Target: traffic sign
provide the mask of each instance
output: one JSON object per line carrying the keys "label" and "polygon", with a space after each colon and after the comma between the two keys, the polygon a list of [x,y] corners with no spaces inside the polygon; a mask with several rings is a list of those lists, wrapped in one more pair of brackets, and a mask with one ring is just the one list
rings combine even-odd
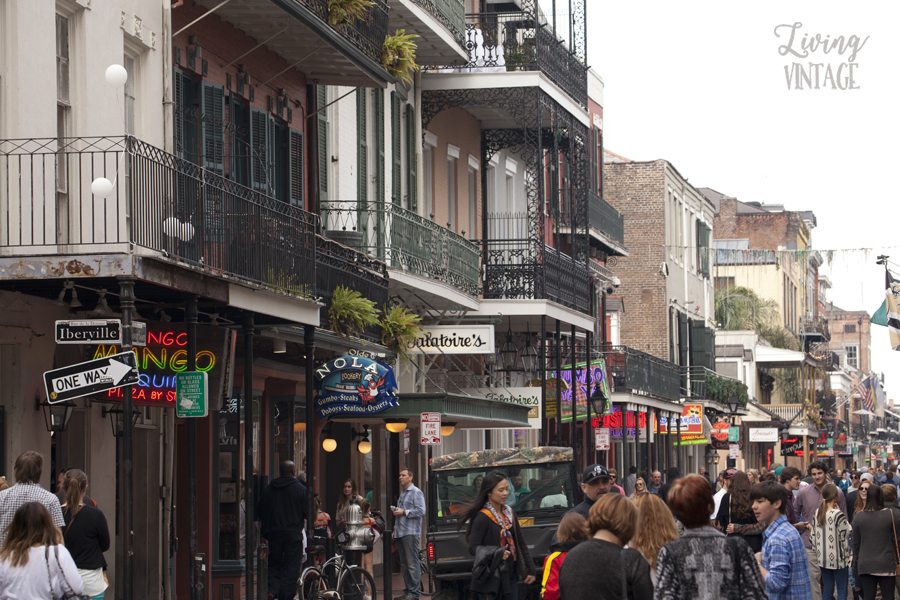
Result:
{"label": "traffic sign", "polygon": [[133,385],[139,381],[136,355],[132,352],[125,352],[50,371],[44,373],[45,386],[49,403],[53,404],[115,388]]}
{"label": "traffic sign", "polygon": [[595,442],[596,450],[610,450],[610,432],[609,428],[596,428],[595,431]]}
{"label": "traffic sign", "polygon": [[109,319],[107,320],[57,320],[55,324],[56,340],[57,344],[107,344],[122,345],[122,328],[121,321],[117,319]]}
{"label": "traffic sign", "polygon": [[431,413],[421,413],[421,445],[441,445],[441,435],[440,431],[441,421],[441,414],[436,412]]}
{"label": "traffic sign", "polygon": [[739,427],[731,426],[728,431],[728,442],[739,442],[739,431],[740,431]]}
{"label": "traffic sign", "polygon": [[176,373],[176,417],[208,417],[208,384],[207,373],[202,371]]}
{"label": "traffic sign", "polygon": [[739,444],[729,444],[729,454],[728,459],[735,459],[739,458],[740,448]]}

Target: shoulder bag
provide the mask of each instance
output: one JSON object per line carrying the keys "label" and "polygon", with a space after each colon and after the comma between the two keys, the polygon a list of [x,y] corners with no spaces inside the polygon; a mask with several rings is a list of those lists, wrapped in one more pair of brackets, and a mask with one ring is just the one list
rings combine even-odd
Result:
{"label": "shoulder bag", "polygon": [[890,515],[895,542],[895,571],[898,576],[900,576],[900,546],[898,543],[896,528],[893,515],[893,511],[887,509]]}
{"label": "shoulder bag", "polygon": [[[59,561],[58,544],[54,548],[55,557],[60,575],[60,581],[66,585],[62,588],[64,600],[91,600],[91,597],[85,594],[76,594],[67,579]],[[48,572],[48,583],[50,586],[50,599],[54,600],[52,581],[49,558],[49,546],[45,546],[45,556]],[[65,587],[68,587],[69,591],[65,592]]]}

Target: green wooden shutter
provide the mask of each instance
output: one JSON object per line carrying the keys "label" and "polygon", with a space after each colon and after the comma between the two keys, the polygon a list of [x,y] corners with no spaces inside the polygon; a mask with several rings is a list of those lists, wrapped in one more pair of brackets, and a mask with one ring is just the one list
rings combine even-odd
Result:
{"label": "green wooden shutter", "polygon": [[690,320],[691,332],[691,366],[702,366],[712,369],[713,361],[712,357],[713,349],[710,344],[713,339],[703,320]]}
{"label": "green wooden shutter", "polygon": [[304,207],[303,154],[303,133],[297,130],[289,129],[289,157],[290,161],[289,172],[289,183],[290,203],[295,206]]}
{"label": "green wooden shutter", "polygon": [[230,178],[237,183],[244,185],[248,185],[248,159],[250,154],[249,149],[248,121],[245,103],[233,93],[230,93],[229,119],[232,126],[230,137]]}
{"label": "green wooden shutter", "polygon": [[699,223],[698,228],[698,248],[700,252],[700,272],[703,277],[710,277],[710,245],[711,229],[706,223]]}
{"label": "green wooden shutter", "polygon": [[381,260],[385,260],[385,182],[385,174],[386,170],[385,163],[384,89],[374,89],[374,96],[376,159],[376,192],[377,212],[375,223],[376,242],[378,249],[377,257]]}
{"label": "green wooden shutter", "polygon": [[198,111],[197,84],[195,78],[175,68],[175,131],[176,153],[179,157],[196,164],[200,164],[198,148],[198,124],[196,115]]}
{"label": "green wooden shutter", "polygon": [[391,92],[391,116],[392,138],[392,199],[393,203],[399,206],[402,202],[402,169],[401,146],[401,116],[400,99],[396,92]]}
{"label": "green wooden shutter", "polygon": [[[367,90],[363,88],[357,91],[357,138],[358,142],[357,155],[357,192],[358,210],[362,219],[362,211],[366,210],[368,197],[367,148],[367,105],[366,98]],[[365,230],[360,227],[360,231]]]}
{"label": "green wooden shutter", "polygon": [[283,202],[289,203],[288,179],[289,163],[288,157],[289,151],[289,141],[286,128],[281,121],[276,120],[272,115],[268,115],[269,145],[268,153],[269,159],[269,194]]}
{"label": "green wooden shutter", "polygon": [[185,103],[184,78],[182,72],[178,69],[174,69],[174,74],[173,78],[174,86],[174,133],[175,149],[176,155],[180,158],[184,158],[185,140],[184,141],[185,123],[184,112],[186,108]]}
{"label": "green wooden shutter", "polygon": [[205,82],[202,84],[201,107],[201,133],[202,167],[224,176],[224,150],[225,146],[224,135],[224,86]]}
{"label": "green wooden shutter", "polygon": [[414,212],[417,211],[417,167],[416,120],[416,113],[413,104],[406,104],[406,111],[407,139],[407,181],[408,209]]}
{"label": "green wooden shutter", "polygon": [[250,147],[251,157],[250,164],[251,168],[250,179],[252,188],[268,194],[268,179],[269,143],[268,139],[269,127],[267,114],[262,110],[251,108],[250,115]]}
{"label": "green wooden shutter", "polygon": [[679,312],[677,316],[678,320],[679,336],[678,342],[679,358],[679,364],[682,366],[689,366],[689,332],[688,319],[684,313]]}
{"label": "green wooden shutter", "polygon": [[327,170],[328,162],[327,139],[328,126],[327,119],[327,111],[322,109],[327,103],[327,86],[317,86],[317,102],[316,109],[320,111],[316,114],[317,124],[317,153],[319,202],[327,201],[328,197],[328,175]]}

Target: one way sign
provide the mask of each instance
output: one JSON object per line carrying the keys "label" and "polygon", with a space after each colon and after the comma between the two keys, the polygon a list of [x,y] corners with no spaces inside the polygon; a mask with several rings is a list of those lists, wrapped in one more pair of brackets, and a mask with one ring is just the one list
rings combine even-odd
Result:
{"label": "one way sign", "polygon": [[139,381],[136,356],[132,351],[118,354],[58,369],[44,373],[45,386],[49,403],[57,403],[115,388],[133,385]]}

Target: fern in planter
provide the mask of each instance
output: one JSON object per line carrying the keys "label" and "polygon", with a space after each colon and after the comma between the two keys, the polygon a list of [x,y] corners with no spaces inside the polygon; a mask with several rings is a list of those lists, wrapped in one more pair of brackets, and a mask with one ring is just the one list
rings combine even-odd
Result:
{"label": "fern in planter", "polygon": [[406,84],[410,84],[412,80],[411,73],[419,70],[419,65],[415,62],[417,45],[412,39],[420,36],[413,34],[405,34],[405,29],[399,29],[392,35],[386,35],[382,50],[382,62],[384,67],[389,74]]}
{"label": "fern in planter", "polygon": [[411,360],[409,348],[414,345],[421,331],[420,316],[399,305],[395,305],[389,308],[386,306],[383,311],[383,316],[381,320],[382,334],[382,344],[406,360]]}
{"label": "fern in planter", "polygon": [[329,24],[333,27],[338,27],[350,22],[352,19],[364,20],[370,8],[375,3],[370,0],[328,0],[328,18]]}
{"label": "fern in planter", "polygon": [[375,306],[374,302],[364,297],[358,292],[343,286],[337,286],[331,299],[329,311],[329,326],[335,333],[346,338],[357,335],[367,327],[378,324],[378,315],[379,311]]}

